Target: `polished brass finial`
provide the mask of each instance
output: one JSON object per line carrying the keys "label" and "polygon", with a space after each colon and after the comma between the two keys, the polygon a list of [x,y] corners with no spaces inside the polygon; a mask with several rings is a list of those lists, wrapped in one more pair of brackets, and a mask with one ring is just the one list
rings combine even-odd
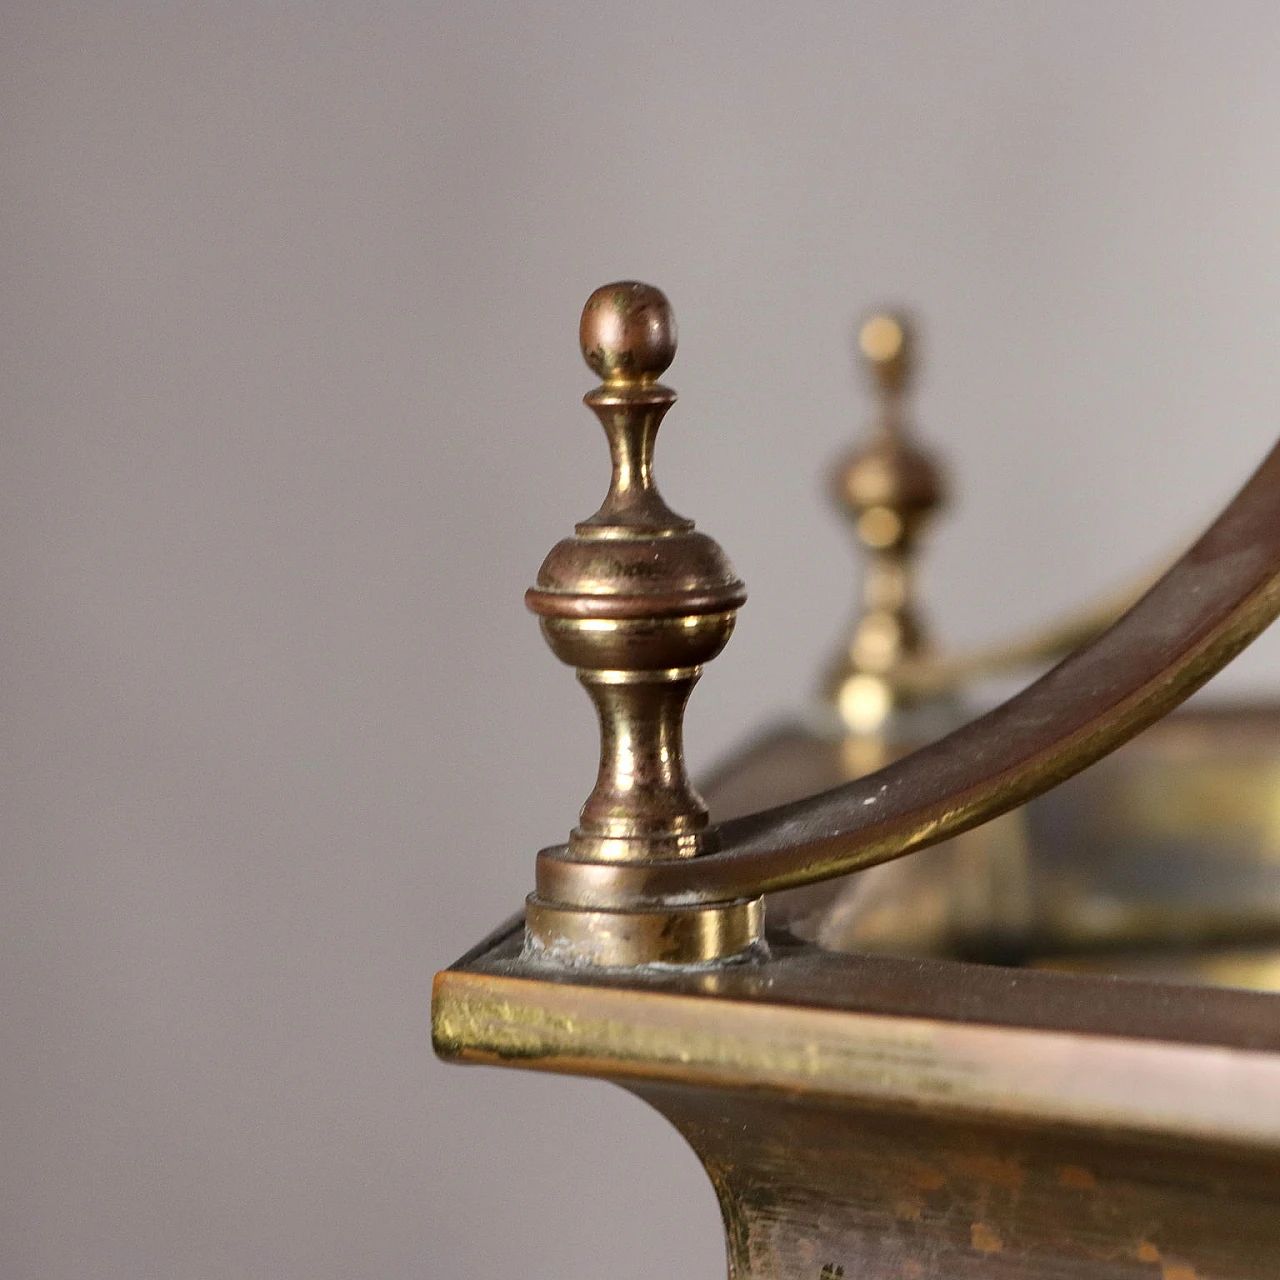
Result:
{"label": "polished brass finial", "polygon": [[[707,849],[707,810],[686,776],[682,739],[684,707],[704,663],[715,657],[727,642],[746,591],[719,545],[665,505],[654,480],[652,461],[656,432],[677,395],[657,381],[676,354],[676,327],[669,303],[660,289],[622,281],[595,290],[583,309],[579,341],[587,363],[604,381],[583,398],[605,429],[613,462],[610,488],[600,508],[548,554],[526,599],[555,655],[576,669],[600,716],[601,753],[597,781],[569,838],[568,857],[584,862],[638,862],[695,855]],[[709,959],[743,949],[759,931],[759,903],[682,912],[581,912],[533,897],[526,917],[533,946],[603,963]]]}
{"label": "polished brass finial", "polygon": [[842,458],[833,475],[836,501],[848,512],[866,556],[861,605],[852,633],[829,681],[828,694],[846,731],[857,736],[882,733],[893,710],[911,699],[894,674],[903,663],[920,655],[927,640],[916,606],[913,582],[918,535],[933,511],[943,503],[945,492],[941,469],[913,442],[903,403],[910,388],[915,349],[909,320],[897,313],[883,312],[870,315],[859,330],[858,343],[878,401],[869,440]]}

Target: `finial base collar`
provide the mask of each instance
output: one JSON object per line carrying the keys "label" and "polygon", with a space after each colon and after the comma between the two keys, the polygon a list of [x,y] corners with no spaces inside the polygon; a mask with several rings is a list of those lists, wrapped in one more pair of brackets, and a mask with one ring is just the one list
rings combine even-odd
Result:
{"label": "finial base collar", "polygon": [[723,961],[750,953],[763,946],[764,904],[761,897],[699,907],[626,912],[560,908],[532,894],[526,904],[526,953],[554,960],[611,967],[631,967],[653,964],[687,965]]}

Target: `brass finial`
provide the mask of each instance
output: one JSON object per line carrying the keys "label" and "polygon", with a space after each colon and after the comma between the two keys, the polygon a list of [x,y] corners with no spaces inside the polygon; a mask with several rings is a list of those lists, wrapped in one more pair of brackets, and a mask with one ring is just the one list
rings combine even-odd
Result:
{"label": "brass finial", "polygon": [[945,501],[943,477],[935,462],[914,443],[904,409],[916,352],[909,320],[897,313],[883,312],[869,316],[859,330],[858,343],[878,401],[869,440],[842,458],[833,475],[836,500],[848,512],[866,556],[861,605],[852,633],[829,681],[828,692],[845,730],[854,735],[880,734],[893,710],[909,699],[894,678],[897,667],[924,651],[927,641],[915,604],[913,580],[918,536],[931,513]]}
{"label": "brass finial", "polygon": [[[654,480],[652,462],[656,432],[677,395],[657,381],[676,355],[676,327],[669,303],[659,289],[631,281],[597,288],[583,308],[580,330],[581,353],[604,382],[583,398],[604,426],[613,462],[610,488],[599,510],[549,552],[526,599],[555,655],[576,669],[599,715],[601,746],[598,779],[569,838],[568,856],[584,862],[632,862],[694,855],[707,849],[707,810],[686,775],[682,742],[683,710],[703,664],[716,656],[727,642],[746,591],[719,545],[665,505]],[[681,912],[587,912],[534,898],[526,916],[533,946],[600,963],[709,959],[743,949],[759,929],[758,903]]]}

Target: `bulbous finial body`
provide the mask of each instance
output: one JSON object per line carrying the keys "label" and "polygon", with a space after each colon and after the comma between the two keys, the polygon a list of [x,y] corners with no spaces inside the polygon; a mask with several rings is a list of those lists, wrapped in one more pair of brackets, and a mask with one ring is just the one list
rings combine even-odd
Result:
{"label": "bulbous finial body", "polygon": [[545,637],[557,656],[577,669],[600,713],[602,740],[600,775],[569,842],[576,852],[595,858],[625,859],[692,854],[704,847],[705,807],[685,776],[681,736],[684,704],[702,668],[726,643],[746,592],[719,545],[665,505],[653,477],[652,455],[658,427],[676,394],[655,381],[675,355],[675,322],[664,294],[652,286],[623,281],[595,290],[584,309],[579,330],[585,358],[607,381],[584,398],[605,429],[614,463],[610,487],[601,509],[549,552],[525,600],[541,618]]}

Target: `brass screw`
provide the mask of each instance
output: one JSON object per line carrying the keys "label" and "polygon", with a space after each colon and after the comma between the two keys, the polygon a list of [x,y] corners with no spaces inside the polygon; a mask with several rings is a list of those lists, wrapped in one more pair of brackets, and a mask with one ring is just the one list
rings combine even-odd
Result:
{"label": "brass screw", "polygon": [[[601,749],[597,781],[569,838],[568,856],[584,862],[637,861],[693,856],[709,848],[707,808],[686,777],[682,738],[684,707],[703,666],[727,643],[746,592],[720,546],[665,504],[652,474],[656,431],[677,395],[657,381],[676,355],[676,326],[668,301],[659,289],[632,281],[597,288],[584,306],[579,333],[583,357],[603,382],[583,398],[605,429],[612,458],[612,479],[602,506],[549,552],[526,599],[556,657],[576,668],[599,716]],[[750,945],[760,928],[759,901],[684,912],[587,913],[544,901],[531,897],[526,921],[534,948],[600,964],[713,959]]]}
{"label": "brass screw", "polygon": [[914,574],[919,533],[946,496],[939,466],[913,441],[904,406],[911,382],[916,348],[908,318],[892,311],[871,314],[859,329],[858,345],[877,398],[870,440],[845,455],[833,474],[835,500],[847,513],[867,559],[860,608],[851,634],[828,682],[828,695],[847,733],[858,735],[882,734],[893,711],[907,700],[893,677],[900,664],[924,651],[927,641],[914,598]]}

